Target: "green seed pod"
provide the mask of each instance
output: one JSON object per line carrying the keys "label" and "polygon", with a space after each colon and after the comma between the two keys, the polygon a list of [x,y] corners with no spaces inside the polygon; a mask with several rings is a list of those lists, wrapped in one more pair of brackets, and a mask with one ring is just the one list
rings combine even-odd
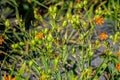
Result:
{"label": "green seed pod", "polygon": [[41,68],[41,67],[39,66],[37,67],[40,72]]}
{"label": "green seed pod", "polygon": [[58,58],[55,58],[54,61],[54,69],[56,70],[58,66]]}
{"label": "green seed pod", "polygon": [[31,40],[31,45],[35,45],[36,44],[35,40]]}
{"label": "green seed pod", "polygon": [[79,38],[81,41],[84,37],[84,35],[82,34],[81,35],[80,33]]}
{"label": "green seed pod", "polygon": [[55,31],[57,28],[54,24],[52,27],[52,31]]}
{"label": "green seed pod", "polygon": [[56,17],[56,13],[55,13],[52,15],[53,19],[57,18]]}
{"label": "green seed pod", "polygon": [[47,49],[52,49],[52,43],[48,43],[47,45]]}
{"label": "green seed pod", "polygon": [[45,34],[49,33],[48,32],[48,28],[45,28],[45,30],[44,28],[42,32]]}
{"label": "green seed pod", "polygon": [[67,21],[63,21],[63,22],[62,26],[65,27],[67,26]]}
{"label": "green seed pod", "polygon": [[24,42],[20,42],[19,44],[20,46],[24,46],[26,44]]}
{"label": "green seed pod", "polygon": [[38,42],[39,40],[39,38],[37,37],[35,37],[35,42]]}
{"label": "green seed pod", "polygon": [[110,51],[108,54],[108,56],[111,56],[113,52]]}
{"label": "green seed pod", "polygon": [[87,5],[88,1],[86,0],[84,0],[83,3],[84,6]]}
{"label": "green seed pod", "polygon": [[111,35],[108,37],[113,40],[113,36]]}
{"label": "green seed pod", "polygon": [[88,56],[84,55],[83,58],[86,59],[87,57]]}
{"label": "green seed pod", "polygon": [[34,45],[31,45],[31,46],[30,50],[35,51],[35,49]]}
{"label": "green seed pod", "polygon": [[70,13],[66,13],[66,18],[69,19],[70,17]]}
{"label": "green seed pod", "polygon": [[36,30],[35,29],[34,34],[38,34],[38,31]]}
{"label": "green seed pod", "polygon": [[79,4],[78,4],[74,6],[76,7],[74,8],[79,8]]}
{"label": "green seed pod", "polygon": [[95,13],[98,14],[99,12],[98,8],[97,10],[96,8]]}
{"label": "green seed pod", "polygon": [[52,53],[53,51],[53,49],[49,48],[48,53]]}
{"label": "green seed pod", "polygon": [[17,44],[13,44],[10,46],[14,49],[18,48],[20,46]]}
{"label": "green seed pod", "polygon": [[83,3],[80,3],[79,6],[79,8],[83,8]]}
{"label": "green seed pod", "polygon": [[85,21],[82,23],[83,27],[86,27],[87,25],[87,23]]}
{"label": "green seed pod", "polygon": [[42,44],[42,41],[40,40],[39,39],[38,44]]}
{"label": "green seed pod", "polygon": [[5,22],[5,27],[8,28],[10,27],[10,22],[9,24],[8,18]]}
{"label": "green seed pod", "polygon": [[15,45],[13,44],[10,46],[14,49],[15,49]]}
{"label": "green seed pod", "polygon": [[53,10],[52,9],[52,6],[50,6],[48,10],[49,10],[50,14]]}
{"label": "green seed pod", "polygon": [[98,9],[98,13],[99,15],[102,14],[103,11],[102,10],[100,6]]}
{"label": "green seed pod", "polygon": [[29,66],[30,68],[33,64],[33,60],[30,60],[29,62]]}
{"label": "green seed pod", "polygon": [[50,42],[54,40],[51,34],[49,34],[47,38],[47,41],[51,41]]}
{"label": "green seed pod", "polygon": [[72,53],[75,53],[75,48],[72,48]]}
{"label": "green seed pod", "polygon": [[119,33],[120,32],[116,32],[116,34],[114,36],[114,42],[117,42],[118,41]]}
{"label": "green seed pod", "polygon": [[58,7],[54,6],[52,11],[55,13],[56,13],[57,9],[57,8]]}
{"label": "green seed pod", "polygon": [[15,44],[15,48],[18,48],[20,46],[17,44]]}
{"label": "green seed pod", "polygon": [[90,57],[92,57],[94,53],[95,52],[90,51],[89,54]]}
{"label": "green seed pod", "polygon": [[63,50],[66,50],[67,49],[67,45],[63,45]]}
{"label": "green seed pod", "polygon": [[76,20],[76,24],[79,25],[80,24],[79,20]]}

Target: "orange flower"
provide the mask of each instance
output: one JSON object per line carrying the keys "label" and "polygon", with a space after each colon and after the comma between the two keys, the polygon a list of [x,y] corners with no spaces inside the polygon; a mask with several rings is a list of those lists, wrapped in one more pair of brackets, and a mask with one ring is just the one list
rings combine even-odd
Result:
{"label": "orange flower", "polygon": [[101,32],[103,33],[99,34],[100,39],[102,40],[106,40],[108,36],[106,32]]}
{"label": "orange flower", "polygon": [[0,45],[2,45],[3,41],[3,39],[0,35]]}
{"label": "orange flower", "polygon": [[40,39],[44,38],[43,35],[43,33],[40,32],[34,36],[37,37]]}
{"label": "orange flower", "polygon": [[120,58],[120,50],[118,53],[118,57]]}
{"label": "orange flower", "polygon": [[102,25],[103,23],[103,18],[101,17],[96,18],[94,19],[96,24],[98,24]]}
{"label": "orange flower", "polygon": [[8,76],[4,75],[4,80],[15,80],[15,78],[11,78],[11,76],[9,74]]}
{"label": "orange flower", "polygon": [[117,65],[116,63],[116,68],[120,73],[120,63],[119,63]]}

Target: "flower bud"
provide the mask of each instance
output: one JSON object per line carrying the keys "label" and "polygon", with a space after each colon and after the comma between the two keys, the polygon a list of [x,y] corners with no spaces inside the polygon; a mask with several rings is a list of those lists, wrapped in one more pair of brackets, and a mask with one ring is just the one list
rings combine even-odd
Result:
{"label": "flower bud", "polygon": [[66,27],[67,23],[67,21],[63,21],[63,22],[62,26],[65,27]]}
{"label": "flower bud", "polygon": [[29,66],[30,68],[33,64],[33,60],[30,60],[29,62]]}
{"label": "flower bud", "polygon": [[90,57],[92,57],[94,53],[95,52],[90,51],[89,54]]}
{"label": "flower bud", "polygon": [[24,42],[20,42],[19,44],[20,46],[24,46],[26,44]]}
{"label": "flower bud", "polygon": [[31,45],[35,45],[36,44],[35,40],[31,40]]}
{"label": "flower bud", "polygon": [[8,28],[10,27],[10,22],[9,24],[8,18],[5,22],[5,27]]}
{"label": "flower bud", "polygon": [[54,40],[51,34],[49,34],[47,38],[47,41],[51,41],[50,42]]}
{"label": "flower bud", "polygon": [[88,1],[86,0],[84,0],[83,3],[83,5],[87,5]]}

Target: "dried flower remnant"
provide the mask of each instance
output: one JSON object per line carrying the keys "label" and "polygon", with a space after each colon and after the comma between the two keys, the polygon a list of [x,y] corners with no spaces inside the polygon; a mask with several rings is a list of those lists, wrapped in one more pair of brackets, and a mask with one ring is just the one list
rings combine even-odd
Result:
{"label": "dried flower remnant", "polygon": [[91,75],[95,75],[96,74],[96,70],[94,71],[93,71]]}
{"label": "dried flower remnant", "polygon": [[106,32],[103,32],[99,34],[99,38],[102,40],[106,40],[108,36]]}
{"label": "dried flower remnant", "polygon": [[103,23],[103,18],[101,17],[96,18],[94,19],[96,24],[102,25]]}
{"label": "dried flower remnant", "polygon": [[1,35],[0,37],[0,45],[4,44],[3,43],[3,39]]}
{"label": "dried flower remnant", "polygon": [[34,36],[38,38],[40,39],[43,39],[44,37],[43,38],[43,34],[44,33],[40,32]]}
{"label": "dried flower remnant", "polygon": [[4,75],[4,80],[15,80],[15,78],[11,78],[11,76],[9,74],[8,76]]}
{"label": "dried flower remnant", "polygon": [[116,68],[120,73],[120,63],[118,63],[116,64]]}

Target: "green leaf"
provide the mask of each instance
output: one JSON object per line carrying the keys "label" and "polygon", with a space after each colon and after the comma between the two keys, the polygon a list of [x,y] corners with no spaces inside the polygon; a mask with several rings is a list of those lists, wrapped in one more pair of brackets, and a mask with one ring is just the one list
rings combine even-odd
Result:
{"label": "green leaf", "polygon": [[42,62],[44,66],[46,73],[49,68],[49,65],[46,58],[48,57],[42,56],[41,55]]}
{"label": "green leaf", "polygon": [[16,80],[22,80],[21,76],[23,75],[25,71],[26,63],[23,63],[22,66],[18,72],[18,73],[15,77]]}

